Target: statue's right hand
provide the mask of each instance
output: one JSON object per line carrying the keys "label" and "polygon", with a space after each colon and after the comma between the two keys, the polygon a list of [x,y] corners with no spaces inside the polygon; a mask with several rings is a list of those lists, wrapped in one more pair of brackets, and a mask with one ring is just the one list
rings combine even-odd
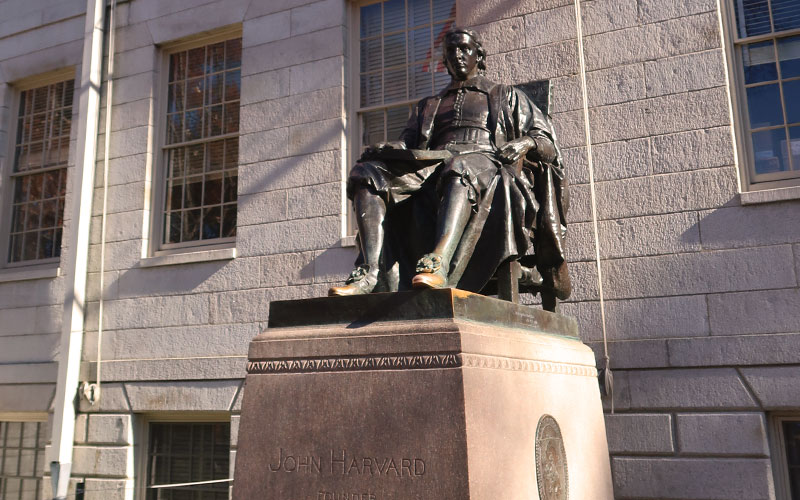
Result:
{"label": "statue's right hand", "polygon": [[401,141],[385,141],[387,142],[382,142],[371,145],[366,148],[362,156],[366,158],[367,157],[373,157],[377,155],[382,151],[390,149],[406,149],[406,145]]}

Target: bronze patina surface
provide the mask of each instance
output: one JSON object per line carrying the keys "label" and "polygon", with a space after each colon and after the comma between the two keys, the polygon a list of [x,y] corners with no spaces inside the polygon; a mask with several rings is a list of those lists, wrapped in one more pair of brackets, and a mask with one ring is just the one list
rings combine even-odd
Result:
{"label": "bronze patina surface", "polygon": [[577,323],[572,318],[473,293],[448,288],[390,293],[378,293],[341,297],[330,297],[274,302],[270,303],[269,328],[299,327],[303,326],[344,324],[354,328],[377,322],[396,321],[429,321],[437,319],[455,319],[554,334],[578,339]]}

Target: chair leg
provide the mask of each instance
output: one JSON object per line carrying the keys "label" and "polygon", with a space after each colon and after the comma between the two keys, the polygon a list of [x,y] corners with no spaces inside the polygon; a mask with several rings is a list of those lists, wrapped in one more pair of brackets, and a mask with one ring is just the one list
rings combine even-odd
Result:
{"label": "chair leg", "polygon": [[497,276],[498,298],[502,300],[506,300],[515,303],[519,303],[519,280],[521,273],[519,261],[510,261],[502,264],[497,271]]}
{"label": "chair leg", "polygon": [[557,312],[557,305],[558,301],[554,292],[542,290],[541,292],[542,302],[542,308],[547,311],[553,312]]}

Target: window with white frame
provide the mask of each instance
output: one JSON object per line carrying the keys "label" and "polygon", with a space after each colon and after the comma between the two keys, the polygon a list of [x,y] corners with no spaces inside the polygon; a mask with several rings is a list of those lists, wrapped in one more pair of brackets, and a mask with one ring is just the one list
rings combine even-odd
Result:
{"label": "window with white frame", "polygon": [[146,500],[228,500],[230,483],[230,422],[151,422],[148,429],[149,441],[147,460],[146,487]]}
{"label": "window with white frame", "polygon": [[167,250],[184,247],[232,242],[236,236],[240,90],[241,76],[241,37],[217,40],[200,46],[174,48],[168,53],[165,122],[162,153],[163,188],[158,229],[161,249]]}
{"label": "window with white frame", "polygon": [[358,95],[356,100],[360,148],[354,148],[359,152],[367,145],[388,140],[397,140],[405,125],[413,105],[420,99],[436,92],[451,80],[441,61],[441,43],[446,32],[454,25],[456,0],[386,0],[359,5],[357,11]]}
{"label": "window with white frame", "polygon": [[41,491],[43,470],[46,468],[44,450],[47,439],[45,422],[0,421],[0,498],[7,500],[38,500],[42,498]]}
{"label": "window with white frame", "polygon": [[773,463],[776,479],[776,497],[780,500],[793,500],[800,499],[800,415],[794,414],[779,414],[773,416],[771,420],[771,430]]}
{"label": "window with white frame", "polygon": [[13,126],[13,158],[9,175],[9,204],[8,237],[5,265],[16,265],[57,261],[61,251],[64,204],[65,200],[74,90],[74,80],[70,79],[22,89],[19,94],[19,101],[16,122]]}
{"label": "window with white frame", "polygon": [[733,4],[732,15],[740,111],[742,122],[740,135],[749,184],[754,187],[775,187],[800,184],[800,3],[796,0],[731,0]]}

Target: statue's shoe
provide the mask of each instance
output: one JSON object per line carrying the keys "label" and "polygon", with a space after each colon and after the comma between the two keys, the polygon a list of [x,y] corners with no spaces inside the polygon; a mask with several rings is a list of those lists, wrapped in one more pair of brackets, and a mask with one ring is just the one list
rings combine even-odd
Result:
{"label": "statue's shoe", "polygon": [[366,294],[371,293],[377,285],[377,270],[371,271],[369,265],[362,265],[353,270],[343,286],[336,286],[329,288],[328,296],[346,296]]}
{"label": "statue's shoe", "polygon": [[420,289],[429,288],[443,288],[447,286],[447,279],[446,266],[443,265],[442,257],[437,254],[431,253],[423,256],[418,262],[416,268],[417,273],[412,280],[412,287]]}

